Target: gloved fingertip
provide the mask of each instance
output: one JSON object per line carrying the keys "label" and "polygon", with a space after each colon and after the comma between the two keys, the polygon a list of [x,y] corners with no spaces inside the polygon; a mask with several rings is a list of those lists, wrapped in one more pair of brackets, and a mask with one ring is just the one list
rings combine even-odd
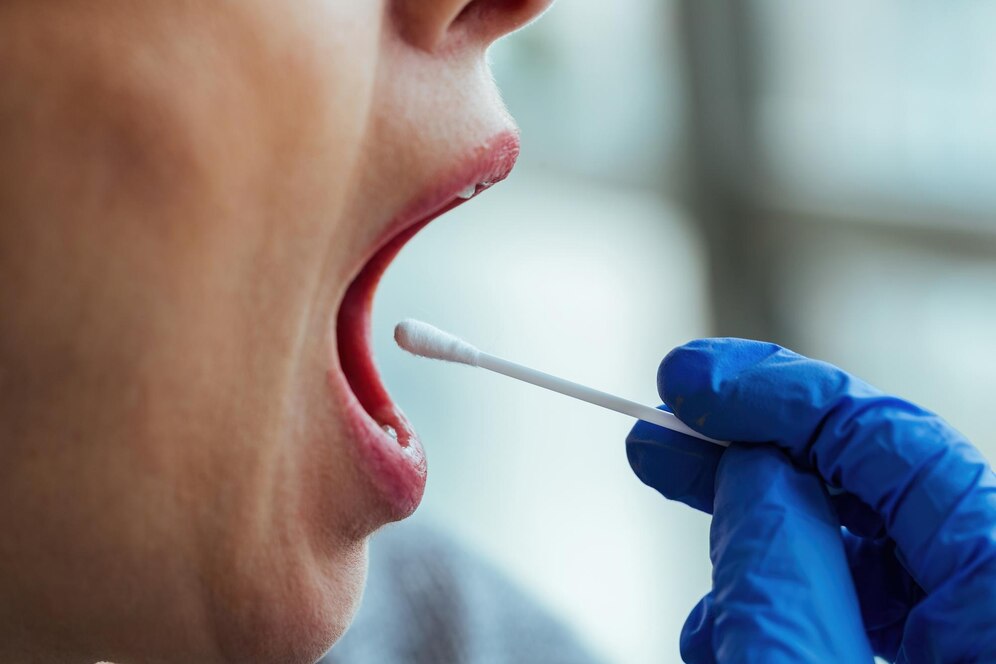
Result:
{"label": "gloved fingertip", "polygon": [[[696,340],[674,349],[663,359],[658,369],[657,380],[658,391],[661,398],[681,420],[701,431],[715,436],[716,418],[723,420],[728,404],[724,404],[723,400],[733,396],[728,393],[728,387],[735,384],[737,376],[774,355],[786,350],[775,344],[732,338],[713,338]],[[723,429],[729,429],[730,422],[718,424]]]}
{"label": "gloved fingertip", "polygon": [[679,644],[682,660],[689,664],[714,664],[716,660],[712,644],[713,634],[712,598],[711,594],[707,594],[696,605],[687,617],[680,634]]}
{"label": "gloved fingertip", "polygon": [[672,350],[664,357],[659,366],[657,376],[657,388],[661,398],[680,418],[687,403],[687,396],[708,392],[709,377],[712,372],[712,361],[715,356],[715,340],[703,339],[693,341]]}
{"label": "gloved fingertip", "polygon": [[712,513],[716,470],[724,449],[640,420],[634,427],[626,440],[626,454],[631,467],[642,482],[655,489],[667,498],[680,502],[707,513]]}

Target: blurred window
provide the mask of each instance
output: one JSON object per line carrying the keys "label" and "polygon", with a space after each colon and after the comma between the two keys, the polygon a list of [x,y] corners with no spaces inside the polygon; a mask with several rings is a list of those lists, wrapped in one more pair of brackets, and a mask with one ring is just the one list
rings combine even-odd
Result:
{"label": "blurred window", "polygon": [[819,209],[832,207],[835,213],[879,217],[931,225],[974,223],[995,226],[992,210],[996,205],[996,45],[993,35],[996,3],[975,1],[945,2],[899,0],[883,1],[788,2],[754,1],[743,29],[750,30],[755,72],[746,111],[753,119],[754,140],[762,165],[763,189],[772,205]]}
{"label": "blurred window", "polygon": [[688,56],[694,142],[696,216],[708,241],[717,333],[768,338],[842,365],[886,389],[940,411],[993,457],[996,453],[988,396],[996,393],[996,304],[996,40],[992,39],[996,4],[978,1],[938,2],[923,0],[830,1],[758,0],[707,3],[685,0],[681,4]]}

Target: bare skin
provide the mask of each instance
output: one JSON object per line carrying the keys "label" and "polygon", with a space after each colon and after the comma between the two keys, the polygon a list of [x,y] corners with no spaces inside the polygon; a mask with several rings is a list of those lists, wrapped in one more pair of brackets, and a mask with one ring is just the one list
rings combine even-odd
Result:
{"label": "bare skin", "polygon": [[392,516],[344,449],[351,433],[323,383],[335,351],[335,312],[363,254],[402,207],[476,144],[511,126],[488,73],[483,54],[491,42],[537,16],[548,0],[344,0],[156,2],[149,0],[5,0],[0,4],[0,423],[0,662],[312,662],[330,647],[350,622],[364,584],[366,539]]}

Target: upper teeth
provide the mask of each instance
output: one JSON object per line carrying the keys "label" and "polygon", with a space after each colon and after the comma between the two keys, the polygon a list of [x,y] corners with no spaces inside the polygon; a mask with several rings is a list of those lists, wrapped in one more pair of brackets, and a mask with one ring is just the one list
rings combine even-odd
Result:
{"label": "upper teeth", "polygon": [[477,190],[477,184],[472,184],[458,194],[458,197],[466,200],[472,198],[475,194]]}

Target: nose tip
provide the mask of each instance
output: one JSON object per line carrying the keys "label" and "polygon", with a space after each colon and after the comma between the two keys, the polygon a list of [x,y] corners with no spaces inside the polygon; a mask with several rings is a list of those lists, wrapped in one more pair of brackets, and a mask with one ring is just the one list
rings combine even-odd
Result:
{"label": "nose tip", "polygon": [[401,33],[416,47],[429,52],[436,51],[451,45],[469,43],[486,47],[501,37],[522,27],[538,17],[552,4],[553,0],[397,0],[395,15],[400,23]]}
{"label": "nose tip", "polygon": [[464,9],[458,19],[464,21],[468,28],[474,32],[478,38],[488,44],[530,23],[552,5],[553,0],[472,0]]}

